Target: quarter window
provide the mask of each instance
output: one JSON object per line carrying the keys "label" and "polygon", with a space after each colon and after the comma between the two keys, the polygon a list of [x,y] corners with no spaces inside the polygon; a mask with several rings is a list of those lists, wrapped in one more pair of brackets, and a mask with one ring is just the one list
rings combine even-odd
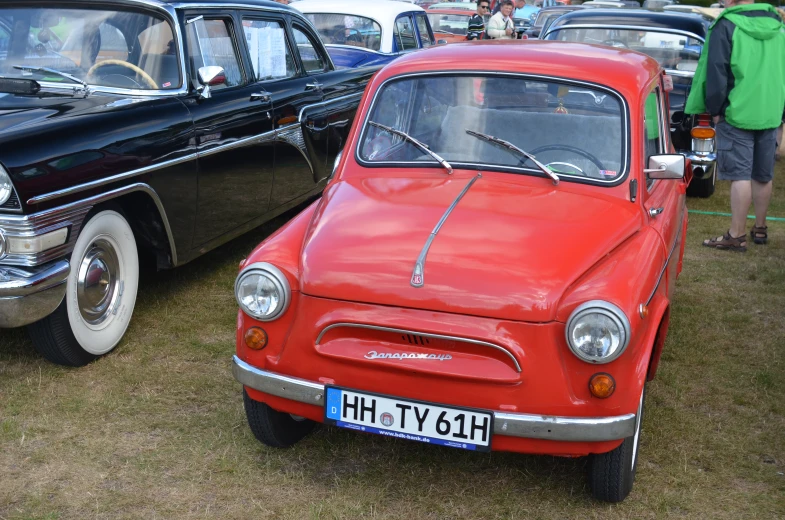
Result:
{"label": "quarter window", "polygon": [[425,15],[417,15],[416,18],[417,27],[421,38],[422,46],[425,48],[429,47],[434,44],[433,40],[431,38],[429,28],[429,24],[427,19]]}
{"label": "quarter window", "polygon": [[292,56],[286,41],[285,30],[280,22],[273,21],[243,19],[243,28],[256,81],[263,81],[280,79],[292,77],[297,73]]}
{"label": "quarter window", "polygon": [[326,61],[317,49],[318,48],[310,37],[297,27],[292,28],[295,41],[306,73],[310,74],[323,72],[326,68]]}
{"label": "quarter window", "polygon": [[410,16],[402,16],[396,20],[394,36],[398,46],[398,50],[402,52],[417,49],[418,47],[413,25]]}
{"label": "quarter window", "polygon": [[192,76],[196,80],[199,68],[206,66],[221,66],[224,70],[226,80],[223,85],[216,85],[210,88],[216,89],[235,86],[242,84],[242,74],[236,49],[231,36],[229,21],[218,19],[207,20],[200,19],[188,24],[187,34],[189,53],[189,64]]}

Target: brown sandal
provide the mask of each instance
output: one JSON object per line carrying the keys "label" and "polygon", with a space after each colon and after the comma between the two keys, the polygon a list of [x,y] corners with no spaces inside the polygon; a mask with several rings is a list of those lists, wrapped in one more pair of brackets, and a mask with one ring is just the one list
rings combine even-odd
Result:
{"label": "brown sandal", "polygon": [[768,240],[767,231],[767,226],[758,227],[754,225],[751,230],[750,235],[753,240],[755,244],[767,244]]}
{"label": "brown sandal", "polygon": [[703,241],[702,245],[722,250],[727,250],[739,252],[747,252],[747,237],[746,232],[744,235],[737,237],[731,237],[729,230],[724,236],[708,239]]}

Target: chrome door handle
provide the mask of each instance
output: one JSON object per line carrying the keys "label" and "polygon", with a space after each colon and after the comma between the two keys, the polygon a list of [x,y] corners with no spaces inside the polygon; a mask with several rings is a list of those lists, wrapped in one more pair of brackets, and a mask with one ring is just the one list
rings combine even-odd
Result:
{"label": "chrome door handle", "polygon": [[269,93],[265,92],[258,92],[260,93],[255,93],[251,94],[250,101],[259,101],[263,103],[269,103],[272,101],[271,96]]}
{"label": "chrome door handle", "polygon": [[321,91],[323,85],[317,81],[312,81],[314,82],[308,83],[306,85],[306,91],[318,90]]}
{"label": "chrome door handle", "polygon": [[657,207],[655,208],[651,208],[647,211],[652,218],[657,216],[663,212],[665,208],[661,207]]}

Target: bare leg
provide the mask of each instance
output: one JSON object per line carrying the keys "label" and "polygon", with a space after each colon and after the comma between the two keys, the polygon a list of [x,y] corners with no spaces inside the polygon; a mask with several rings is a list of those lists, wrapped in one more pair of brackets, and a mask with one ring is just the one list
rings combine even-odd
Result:
{"label": "bare leg", "polygon": [[751,188],[752,200],[754,204],[756,218],[755,223],[756,226],[762,228],[766,226],[766,216],[772,192],[772,180],[766,183],[762,183],[754,180],[751,183]]}
{"label": "bare leg", "polygon": [[[732,217],[730,231],[731,237],[739,237],[746,234],[746,217],[752,201],[752,196],[751,181],[746,180],[742,181],[732,181],[730,197],[731,201],[731,209]],[[771,191],[770,182],[769,184],[768,196],[770,199]],[[768,205],[768,198],[766,200],[766,209]],[[765,217],[765,208],[763,214]]]}

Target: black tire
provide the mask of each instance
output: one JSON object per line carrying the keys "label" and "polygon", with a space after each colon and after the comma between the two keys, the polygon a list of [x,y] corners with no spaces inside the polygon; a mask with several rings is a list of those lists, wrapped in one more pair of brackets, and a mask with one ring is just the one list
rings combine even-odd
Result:
{"label": "black tire", "polygon": [[132,229],[121,213],[111,208],[94,212],[85,222],[74,246],[70,261],[71,269],[66,284],[66,295],[54,313],[28,326],[28,331],[35,349],[46,359],[56,364],[76,367],[85,365],[114,349],[125,334],[134,310],[138,286],[139,270],[138,253]]}
{"label": "black tire", "polygon": [[643,405],[645,397],[645,389],[644,387],[636,417],[635,435],[625,438],[620,446],[609,452],[600,454],[594,454],[590,456],[589,467],[589,481],[592,494],[595,499],[607,502],[617,503],[622,501],[628,496],[632,489],[637,467],[638,451],[643,414]]}
{"label": "black tire", "polygon": [[264,445],[277,448],[284,448],[294,445],[309,434],[316,426],[316,422],[306,419],[297,420],[287,413],[276,411],[264,403],[253,400],[243,389],[244,406],[249,426],[255,437]]}
{"label": "black tire", "polygon": [[687,197],[708,198],[715,192],[716,178],[716,169],[715,172],[709,177],[705,179],[693,179],[687,188]]}

